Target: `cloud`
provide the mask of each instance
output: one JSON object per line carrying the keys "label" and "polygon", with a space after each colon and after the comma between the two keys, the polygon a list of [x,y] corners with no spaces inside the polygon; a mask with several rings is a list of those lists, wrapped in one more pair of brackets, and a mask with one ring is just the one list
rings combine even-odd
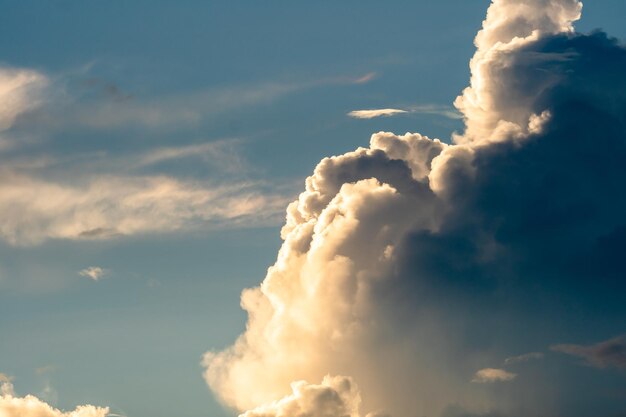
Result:
{"label": "cloud", "polygon": [[583,358],[587,365],[602,369],[609,368],[614,368],[626,370],[626,334],[618,337],[589,346],[570,344],[555,345],[550,348],[554,351],[559,352],[578,357]]}
{"label": "cloud", "polygon": [[108,273],[108,271],[100,267],[94,266],[92,266],[79,271],[79,275],[84,277],[88,277],[94,281],[98,281]]}
{"label": "cloud", "polygon": [[19,69],[0,67],[0,101],[2,104],[0,107],[0,132],[9,129],[13,124],[18,116],[26,111],[31,110],[41,105],[43,100],[42,93],[49,82],[46,76],[36,71],[25,69]]}
{"label": "cloud", "polygon": [[489,368],[485,368],[480,370],[475,373],[474,377],[471,382],[478,383],[484,383],[507,382],[512,381],[517,375],[502,369]]}
{"label": "cloud", "polygon": [[128,164],[138,167],[143,167],[170,161],[191,158],[197,158],[207,163],[214,164],[219,168],[220,172],[231,173],[244,172],[250,168],[241,155],[239,147],[241,141],[236,139],[220,140],[197,144],[169,147],[161,147],[150,150],[134,158],[129,158]]}
{"label": "cloud", "polygon": [[14,394],[14,387],[12,383],[13,378],[8,376],[8,375],[1,373],[0,374],[0,396],[13,396]]}
{"label": "cloud", "polygon": [[326,376],[320,385],[310,384],[304,381],[295,382],[290,385],[293,393],[280,400],[256,408],[240,415],[240,417],[281,417],[285,416],[296,417],[359,417],[359,406],[361,401],[357,386],[349,377],[334,377]]}
{"label": "cloud", "polygon": [[45,92],[49,83],[48,78],[43,74],[34,70],[0,67],[0,152],[8,150],[16,146],[15,141],[6,133],[15,123],[17,118],[22,114],[40,107],[45,101]]}
{"label": "cloud", "polygon": [[523,362],[527,362],[533,360],[538,360],[543,359],[545,355],[543,353],[539,352],[533,352],[525,354],[524,354],[517,356],[506,358],[504,362],[507,365]]}
{"label": "cloud", "polygon": [[164,176],[103,176],[84,183],[69,184],[64,182],[58,183],[10,173],[0,173],[0,215],[3,219],[0,225],[0,237],[15,245],[30,245],[39,243],[47,239],[101,239],[124,235],[170,232],[182,230],[206,230],[225,226],[236,227],[273,223],[285,205],[284,197],[277,195],[266,195],[260,192],[257,183],[249,182],[213,185],[197,182],[187,182]]}
{"label": "cloud", "polygon": [[[534,381],[518,380],[515,395],[503,395],[468,384],[467,375],[479,360],[499,361],[503,353],[518,349],[525,340],[542,343],[557,329],[565,331],[584,314],[587,325],[625,322],[623,297],[625,269],[620,250],[626,243],[626,197],[622,194],[626,155],[626,48],[599,31],[588,35],[573,33],[572,24],[580,15],[580,2],[567,0],[495,0],[476,39],[477,50],[471,64],[471,84],[456,102],[467,128],[449,144],[418,134],[375,133],[368,147],[323,159],[306,181],[304,191],[288,207],[282,247],[260,286],[243,291],[240,303],[249,316],[246,330],[230,348],[205,354],[205,379],[223,403],[244,412],[289,395],[284,389],[294,380],[318,381],[326,374],[349,375],[361,388],[364,410],[381,409],[393,415],[441,415],[455,403],[468,415],[502,415],[511,416],[572,415],[576,410],[563,392],[575,392],[579,401],[593,404],[603,388],[600,383],[579,394],[571,381],[562,380],[558,395],[549,381],[559,377],[542,368]],[[505,370],[483,370],[484,377],[502,381],[514,377]],[[620,413],[621,403],[606,400],[597,414]]]}
{"label": "cloud", "polygon": [[364,119],[370,119],[378,117],[385,117],[392,116],[400,114],[407,113],[405,110],[388,108],[386,109],[379,109],[361,110],[357,110],[349,112],[348,116],[355,118]]}
{"label": "cloud", "polygon": [[64,412],[52,407],[48,404],[31,395],[24,397],[15,397],[12,395],[3,395],[0,398],[0,415],[3,417],[106,417],[110,409],[106,407],[97,407],[90,405],[86,405],[78,406],[75,410],[68,412]]}
{"label": "cloud", "polygon": [[[52,407],[48,404],[33,395],[28,395],[24,397],[16,397],[12,383],[12,378],[4,374],[0,373],[0,416],[5,417],[106,417],[109,413],[109,407],[96,407],[92,405],[82,405],[70,412],[63,412]],[[47,384],[45,391],[49,393],[51,389]],[[47,369],[42,372],[49,372]]]}
{"label": "cloud", "polygon": [[377,77],[377,73],[375,72],[370,72],[360,77],[353,80],[354,85],[355,84],[364,84],[368,83],[373,80]]}
{"label": "cloud", "polygon": [[348,113],[348,116],[361,119],[370,119],[378,117],[388,117],[403,114],[415,113],[426,114],[432,114],[454,119],[462,119],[464,116],[453,108],[447,106],[427,105],[420,105],[418,106],[413,106],[406,109],[395,109],[391,108],[385,109],[356,110]]}

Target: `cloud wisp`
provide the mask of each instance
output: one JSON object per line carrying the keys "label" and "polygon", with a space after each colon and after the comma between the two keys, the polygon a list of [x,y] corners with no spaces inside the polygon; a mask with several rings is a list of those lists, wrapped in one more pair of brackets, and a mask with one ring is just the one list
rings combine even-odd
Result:
{"label": "cloud wisp", "polygon": [[[326,375],[347,375],[360,386],[364,410],[384,410],[395,416],[417,415],[442,416],[454,405],[469,415],[491,414],[512,417],[572,414],[572,407],[565,397],[554,397],[544,377],[530,383],[520,378],[514,382],[516,395],[502,396],[480,384],[471,384],[467,377],[477,360],[501,361],[502,353],[520,350],[518,334],[549,344],[545,337],[564,320],[574,318],[587,299],[603,300],[586,309],[587,320],[602,323],[624,305],[622,279],[626,272],[616,247],[623,247],[626,237],[623,220],[626,198],[617,192],[626,176],[626,126],[623,115],[626,110],[626,49],[600,32],[584,35],[573,32],[573,24],[580,16],[582,3],[572,0],[494,0],[475,42],[477,50],[471,62],[471,84],[455,102],[467,126],[450,144],[415,133],[400,135],[382,132],[372,135],[369,147],[323,159],[305,183],[305,190],[288,206],[281,250],[260,286],[243,291],[240,303],[249,316],[246,330],[230,348],[205,354],[205,381],[224,403],[240,411],[275,409],[281,398],[290,405],[295,394],[288,389],[293,381],[320,381]],[[488,382],[512,381],[515,375],[502,369],[483,369],[475,377]],[[527,312],[540,296],[542,303],[533,314],[543,314],[539,323]],[[607,413],[620,411],[618,403],[605,402]],[[510,359],[512,363],[539,358],[534,354]],[[584,394],[591,401],[601,388],[592,388]]]}
{"label": "cloud wisp", "polygon": [[453,119],[462,119],[463,115],[453,108],[445,106],[431,105],[421,105],[417,106],[412,106],[405,109],[388,108],[361,110],[355,110],[347,113],[348,116],[359,119],[371,119],[381,117],[389,117],[407,114],[431,114]]}
{"label": "cloud wisp", "polygon": [[3,218],[0,228],[0,236],[10,243],[17,245],[30,245],[39,243],[47,239],[104,239],[118,236],[148,233],[173,232],[184,230],[236,227],[274,223],[285,206],[285,197],[278,195],[265,195],[259,191],[258,183],[250,182],[211,185],[206,183],[183,181],[164,176],[118,176],[100,177],[85,183],[66,184],[10,174],[0,174],[0,214]]}
{"label": "cloud wisp", "polygon": [[589,346],[572,344],[561,344],[552,346],[551,349],[554,351],[581,358],[590,366],[602,369],[611,368],[626,370],[626,334],[618,337]]}
{"label": "cloud wisp", "polygon": [[526,362],[534,360],[539,360],[545,357],[544,353],[540,352],[532,352],[520,355],[511,357],[505,359],[504,364],[507,365]]}
{"label": "cloud wisp", "polygon": [[348,116],[355,118],[362,119],[370,119],[380,117],[387,117],[407,113],[407,111],[405,110],[389,108],[385,108],[383,109],[356,110],[355,110],[348,113]]}

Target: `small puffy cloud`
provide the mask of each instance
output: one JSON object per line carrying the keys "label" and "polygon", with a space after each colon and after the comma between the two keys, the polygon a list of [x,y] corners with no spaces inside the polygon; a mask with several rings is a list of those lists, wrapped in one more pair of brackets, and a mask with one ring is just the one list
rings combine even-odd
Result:
{"label": "small puffy cloud", "polygon": [[91,266],[89,267],[84,269],[80,271],[79,270],[79,275],[85,277],[92,279],[93,281],[97,281],[101,279],[102,277],[108,273],[108,271],[100,267],[95,266]]}
{"label": "small puffy cloud", "polygon": [[3,394],[0,398],[0,416],[3,417],[106,417],[109,412],[109,407],[98,407],[91,405],[86,405],[78,406],[75,410],[68,412],[64,412],[53,407],[34,396],[30,395],[23,397],[16,397],[11,394]]}
{"label": "small puffy cloud", "polygon": [[478,383],[485,383],[506,382],[511,381],[516,378],[517,375],[502,369],[488,368],[477,371],[473,378],[471,382]]}
{"label": "small puffy cloud", "polygon": [[408,112],[405,110],[389,108],[379,109],[358,110],[352,111],[348,113],[348,116],[355,118],[362,119],[370,119],[378,117],[387,117],[405,113]]}
{"label": "small puffy cloud", "polygon": [[340,376],[333,377],[325,376],[321,384],[310,384],[304,381],[291,383],[292,393],[282,399],[256,408],[243,413],[238,417],[359,417],[359,408],[361,399],[358,388],[351,378]]}
{"label": "small puffy cloud", "polygon": [[582,345],[568,344],[555,345],[550,348],[555,351],[578,357],[583,358],[587,364],[594,367],[603,369],[608,368],[614,368],[626,370],[626,334],[618,337],[589,346]]}
{"label": "small puffy cloud", "polygon": [[524,354],[512,357],[506,358],[504,362],[507,365],[523,362],[527,362],[533,360],[539,360],[544,358],[544,354],[540,352],[532,352],[530,353]]}

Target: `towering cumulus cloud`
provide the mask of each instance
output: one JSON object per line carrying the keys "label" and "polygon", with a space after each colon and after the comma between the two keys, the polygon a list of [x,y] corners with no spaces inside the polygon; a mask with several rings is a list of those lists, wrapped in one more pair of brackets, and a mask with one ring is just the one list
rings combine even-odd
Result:
{"label": "towering cumulus cloud", "polygon": [[[518,368],[506,384],[471,384],[478,369],[491,369],[513,355],[543,349],[563,339],[575,341],[587,336],[580,329],[592,327],[620,335],[625,318],[626,268],[620,258],[626,243],[626,195],[623,182],[626,170],[626,49],[600,31],[585,35],[575,33],[572,26],[583,6],[574,0],[494,0],[476,40],[477,51],[471,62],[471,84],[455,102],[465,117],[466,129],[451,145],[417,134],[374,133],[369,148],[322,160],[306,183],[306,190],[288,208],[279,255],[260,287],[243,291],[242,306],[249,314],[247,329],[230,349],[205,354],[206,381],[224,403],[244,412],[244,417],[361,416],[378,409],[396,417],[525,416],[565,415],[602,417],[624,412],[620,397],[603,394],[601,384],[577,390],[576,381],[558,381],[553,368],[536,366],[530,379]],[[602,397],[602,411],[579,407]],[[567,392],[576,392],[576,403],[567,398]]]}

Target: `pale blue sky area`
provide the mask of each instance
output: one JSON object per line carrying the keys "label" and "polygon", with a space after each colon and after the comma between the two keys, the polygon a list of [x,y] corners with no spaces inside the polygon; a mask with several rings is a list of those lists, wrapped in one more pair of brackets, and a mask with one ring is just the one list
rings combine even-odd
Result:
{"label": "pale blue sky area", "polygon": [[[347,1],[130,1],[60,0],[56,1],[0,0],[0,66],[34,69],[51,80],[45,104],[17,120],[8,133],[25,144],[0,156],[1,165],[50,159],[56,162],[22,170],[30,175],[70,185],[98,175],[165,175],[181,180],[228,187],[250,182],[256,193],[293,200],[319,159],[367,145],[371,134],[378,131],[415,132],[447,140],[463,123],[450,115],[452,101],[468,83],[472,42],[489,2],[485,0]],[[259,283],[276,257],[283,210],[270,209],[262,220],[193,227],[180,231],[152,232],[94,240],[51,239],[15,244],[0,239],[0,372],[13,376],[17,394],[35,394],[64,409],[87,403],[111,406],[112,412],[131,417],[232,417],[216,403],[202,378],[201,357],[206,350],[228,347],[245,327],[245,316],[238,303],[241,290]],[[622,0],[587,1],[579,31],[601,28],[617,38],[626,39],[626,3]],[[349,111],[374,108],[414,109],[405,115],[364,120],[347,117]],[[88,266],[104,267],[106,274],[97,282],[78,274]],[[155,157],[154,150],[191,149],[186,157]]]}

